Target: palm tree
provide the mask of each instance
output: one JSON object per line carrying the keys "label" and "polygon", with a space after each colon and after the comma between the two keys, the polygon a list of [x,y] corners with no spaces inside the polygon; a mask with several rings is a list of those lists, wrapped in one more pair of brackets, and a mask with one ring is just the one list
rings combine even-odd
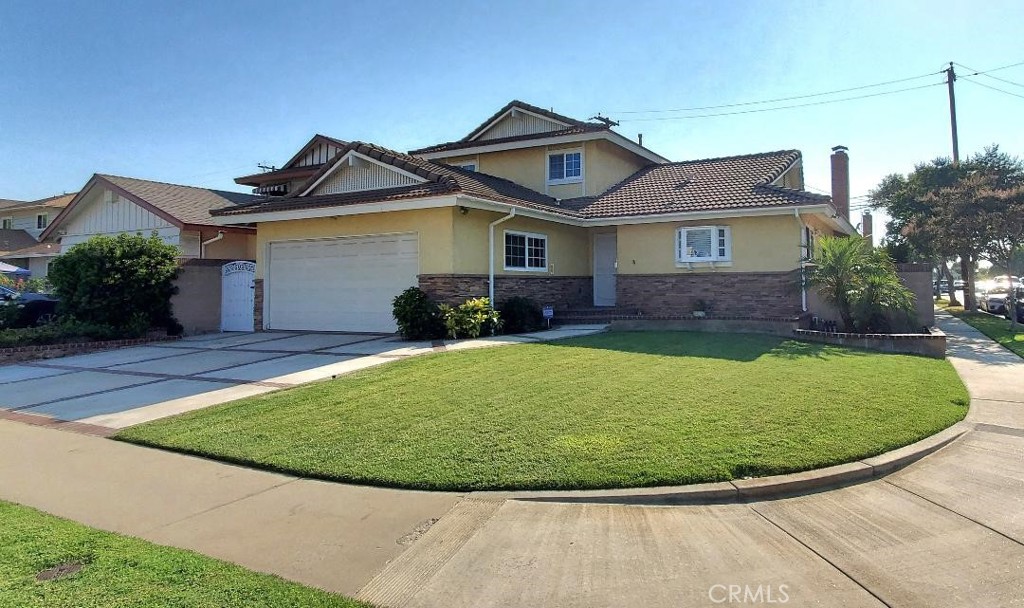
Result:
{"label": "palm tree", "polygon": [[820,239],[812,263],[812,269],[808,281],[826,301],[834,306],[840,315],[845,331],[877,332],[889,330],[889,318],[894,315],[909,321],[914,309],[914,295],[902,283],[890,258],[884,250],[873,248],[868,240],[859,236],[841,237],[825,237]]}

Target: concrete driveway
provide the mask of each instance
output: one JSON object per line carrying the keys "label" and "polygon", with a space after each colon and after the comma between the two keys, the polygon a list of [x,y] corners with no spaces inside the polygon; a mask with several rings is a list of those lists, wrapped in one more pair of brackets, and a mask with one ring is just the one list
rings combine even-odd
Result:
{"label": "concrete driveway", "polygon": [[220,334],[191,337],[183,340],[0,367],[0,409],[117,429],[155,419],[321,379],[433,350],[429,342],[405,342],[392,335],[342,334],[275,332],[248,334]]}
{"label": "concrete driveway", "polygon": [[0,414],[28,421],[64,421],[89,425],[91,431],[99,434],[172,415],[322,379],[433,351],[473,349],[582,336],[604,331],[606,325],[581,325],[526,334],[479,338],[442,343],[404,341],[397,335],[290,332],[218,334],[189,337],[182,340],[0,367]]}

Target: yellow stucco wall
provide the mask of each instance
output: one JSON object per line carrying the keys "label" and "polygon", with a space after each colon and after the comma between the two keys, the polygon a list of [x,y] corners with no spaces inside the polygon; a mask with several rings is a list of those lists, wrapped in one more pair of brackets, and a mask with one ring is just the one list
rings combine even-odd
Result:
{"label": "yellow stucco wall", "polygon": [[268,249],[267,244],[274,241],[323,238],[406,232],[415,232],[419,234],[420,272],[424,274],[445,274],[453,272],[453,216],[458,212],[452,207],[442,208],[284,221],[258,223],[256,252],[257,268],[257,278],[262,278],[265,268],[265,257]]}
{"label": "yellow stucco wall", "polygon": [[[734,218],[688,222],[672,222],[618,226],[618,274],[654,274],[708,272],[767,272],[792,270],[799,266],[800,248],[800,226],[794,216],[773,216]],[[713,270],[707,265],[694,264],[693,270],[677,266],[675,260],[675,245],[676,229],[686,226],[710,226],[730,226],[732,237],[732,266],[717,264]]]}
{"label": "yellow stucco wall", "polygon": [[[547,193],[556,198],[572,198],[586,194],[590,196],[602,193],[609,187],[621,181],[649,162],[611,143],[599,140],[555,146],[542,146],[467,156],[455,156],[438,161],[450,164],[465,162],[476,162],[478,171],[505,178],[539,192]],[[584,153],[584,183],[578,183],[546,186],[547,153],[562,150],[582,149]]]}
{"label": "yellow stucco wall", "polygon": [[[588,229],[521,217],[517,217],[495,226],[495,274],[526,275],[591,276],[590,238]],[[455,251],[454,262],[454,272],[460,274],[486,274],[488,270],[488,224],[504,215],[472,209],[466,215],[456,214],[454,221]],[[548,256],[548,272],[504,271],[504,230],[513,230],[543,234],[547,236]]]}
{"label": "yellow stucco wall", "polygon": [[[256,251],[256,234],[226,233],[223,239],[207,246],[205,250],[205,257],[212,259],[241,260],[250,260],[255,259]],[[205,240],[213,237],[216,233],[204,233],[200,236]]]}

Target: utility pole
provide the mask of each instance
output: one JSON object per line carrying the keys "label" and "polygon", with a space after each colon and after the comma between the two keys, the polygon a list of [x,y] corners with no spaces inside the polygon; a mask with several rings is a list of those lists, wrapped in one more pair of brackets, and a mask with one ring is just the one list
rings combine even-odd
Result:
{"label": "utility pole", "polygon": [[[947,85],[949,100],[950,118],[953,152],[953,164],[956,168],[959,164],[959,152],[954,85],[956,78],[953,62],[949,62],[949,67],[945,70],[947,77]],[[975,312],[977,305],[974,293],[973,260],[970,255],[960,255],[961,275],[964,282],[963,299],[964,309],[969,312]],[[952,284],[949,285],[951,297],[954,291]]]}
{"label": "utility pole", "polygon": [[956,79],[956,75],[954,69],[954,64],[950,61],[949,66],[945,71],[947,75],[947,84],[949,100],[950,116],[953,151],[953,161],[954,165],[959,165],[959,154],[956,113],[954,84]]}

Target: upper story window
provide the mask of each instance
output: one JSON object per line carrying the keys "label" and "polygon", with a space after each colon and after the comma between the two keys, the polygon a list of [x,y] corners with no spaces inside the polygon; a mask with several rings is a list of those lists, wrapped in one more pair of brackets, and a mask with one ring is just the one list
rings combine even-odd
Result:
{"label": "upper story window", "polygon": [[731,243],[731,229],[726,226],[709,226],[705,227],[694,227],[678,228],[676,238],[676,263],[715,262],[728,262],[732,260]]}
{"label": "upper story window", "polygon": [[36,229],[45,229],[48,225],[48,214],[37,214],[36,219]]}
{"label": "upper story window", "polygon": [[474,162],[465,162],[463,163],[457,163],[453,165],[457,167],[466,170],[476,172],[477,170],[477,164]]}
{"label": "upper story window", "polygon": [[2,219],[2,229],[13,229],[13,217],[6,217]]}
{"label": "upper story window", "polygon": [[583,165],[582,160],[582,151],[567,151],[569,152],[548,153],[548,164],[547,181],[550,184],[567,183],[582,182]]}
{"label": "upper story window", "polygon": [[505,231],[505,270],[538,271],[547,271],[547,235],[521,232]]}

